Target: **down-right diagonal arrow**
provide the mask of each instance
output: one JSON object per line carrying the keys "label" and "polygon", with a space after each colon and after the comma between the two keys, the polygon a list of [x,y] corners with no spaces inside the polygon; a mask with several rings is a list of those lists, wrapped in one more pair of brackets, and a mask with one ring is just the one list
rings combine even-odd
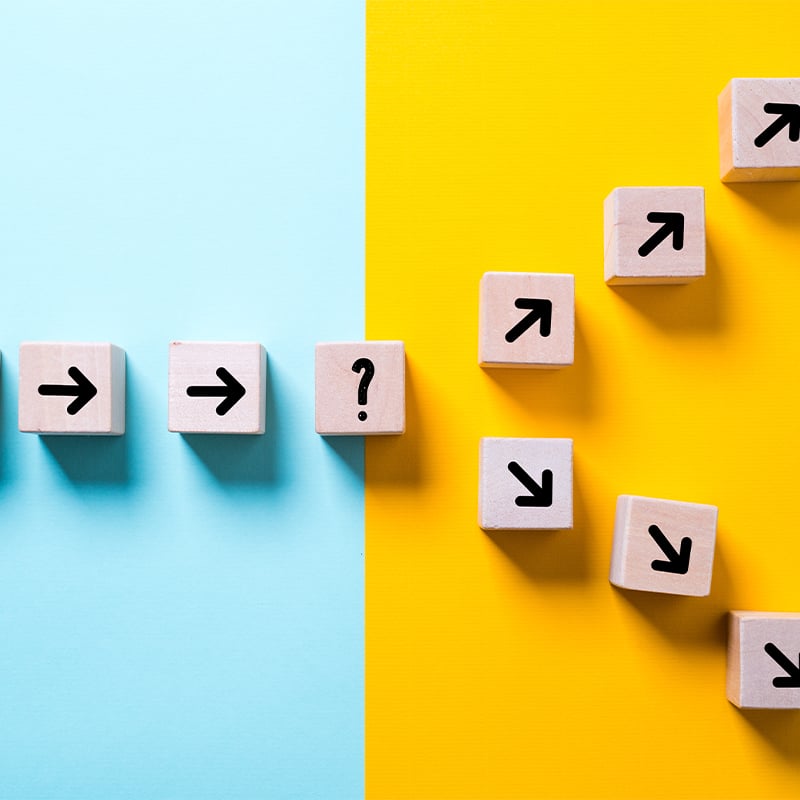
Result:
{"label": "down-right diagonal arrow", "polygon": [[800,664],[796,664],[787,656],[773,643],[770,642],[765,645],[764,649],[776,663],[784,669],[787,674],[783,676],[778,676],[773,679],[773,686],[777,688],[800,688]]}

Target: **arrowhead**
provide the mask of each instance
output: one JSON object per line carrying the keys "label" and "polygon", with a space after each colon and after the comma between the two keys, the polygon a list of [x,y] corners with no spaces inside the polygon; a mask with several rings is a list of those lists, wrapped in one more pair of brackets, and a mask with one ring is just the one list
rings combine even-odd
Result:
{"label": "arrowhead", "polygon": [[787,675],[773,678],[773,686],[777,688],[800,688],[800,664],[796,664],[789,659],[775,644],[770,642],[766,644],[764,648],[768,655],[770,655],[776,663],[784,669]]}
{"label": "arrowhead", "polygon": [[73,366],[68,369],[68,375],[76,383],[76,395],[74,400],[68,405],[66,410],[69,415],[75,415],[81,410],[94,398],[97,393],[97,388],[77,367]]}
{"label": "arrowhead", "polygon": [[671,235],[673,239],[673,250],[679,250],[683,249],[685,219],[683,214],[678,212],[653,212],[647,213],[647,222],[662,223],[662,227],[653,234],[638,250],[639,256],[644,257],[649,255],[654,249]]}
{"label": "arrowhead", "polygon": [[530,493],[529,495],[520,495],[515,498],[515,504],[520,507],[551,507],[553,500],[553,474],[551,470],[544,470],[542,474],[542,483],[541,487],[517,462],[513,461],[508,464],[508,471],[517,478]]}
{"label": "arrowhead", "polygon": [[227,390],[225,398],[216,408],[216,413],[221,416],[225,415],[245,394],[246,390],[238,380],[227,370],[223,367],[219,367],[216,371],[217,376],[223,381]]}
{"label": "arrowhead", "polygon": [[687,537],[682,538],[679,553],[674,547],[657,525],[652,525],[647,529],[651,536],[667,557],[667,560],[655,560],[651,562],[651,568],[655,571],[683,575],[687,574],[689,569],[692,544],[691,538]]}
{"label": "arrowhead", "polygon": [[760,148],[764,146],[770,141],[785,127],[789,127],[788,137],[791,142],[800,142],[800,105],[791,103],[765,103],[764,112],[771,114],[777,114],[778,118],[771,123],[767,128],[755,138],[754,145]]}
{"label": "arrowhead", "polygon": [[515,341],[538,321],[540,321],[540,333],[543,338],[550,335],[552,319],[552,301],[548,299],[524,298],[515,299],[515,307],[521,309],[527,309],[531,312],[524,317],[505,334],[505,339],[509,344]]}

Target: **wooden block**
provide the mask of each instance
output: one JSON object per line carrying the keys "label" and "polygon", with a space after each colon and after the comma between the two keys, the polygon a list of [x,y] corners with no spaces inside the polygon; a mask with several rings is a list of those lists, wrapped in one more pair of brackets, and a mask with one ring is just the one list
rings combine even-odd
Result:
{"label": "wooden block", "polygon": [[574,359],[575,299],[574,276],[570,274],[488,272],[483,275],[480,286],[479,343],[479,364],[484,367],[557,368],[572,364]]}
{"label": "wooden block", "polygon": [[266,384],[266,351],[261,344],[253,342],[194,342],[174,341],[169,346],[169,386],[168,429],[175,432],[190,433],[264,434],[265,430]]}
{"label": "wooden block", "polygon": [[800,709],[800,613],[773,613],[742,611],[731,611],[729,618],[729,628],[727,674],[727,695],[730,702],[742,708],[787,709]]}
{"label": "wooden block", "polygon": [[481,439],[480,448],[478,522],[483,530],[506,529],[521,529],[540,530],[571,529],[573,525],[573,440],[558,438],[496,438],[489,437]]}
{"label": "wooden block", "polygon": [[706,596],[710,593],[718,510],[716,506],[626,495],[621,495],[617,503],[610,573],[610,583],[627,589],[693,596]]}
{"label": "wooden block", "polygon": [[613,190],[604,201],[605,267],[605,280],[608,285],[642,284],[677,284],[688,283],[704,276],[706,259],[704,193],[703,187],[621,187]]}
{"label": "wooden block", "polygon": [[18,418],[20,431],[42,434],[120,435],[125,433],[125,354],[122,349],[109,343],[26,342],[21,344],[19,352],[19,403]]}
{"label": "wooden block", "polygon": [[316,433],[326,435],[355,435],[400,434],[405,431],[405,354],[403,341],[372,341],[368,342],[338,342],[316,344],[315,360]]}
{"label": "wooden block", "polygon": [[718,101],[720,149],[720,174],[722,182],[800,181],[800,78],[776,79],[748,79],[738,78],[730,81],[720,95]]}

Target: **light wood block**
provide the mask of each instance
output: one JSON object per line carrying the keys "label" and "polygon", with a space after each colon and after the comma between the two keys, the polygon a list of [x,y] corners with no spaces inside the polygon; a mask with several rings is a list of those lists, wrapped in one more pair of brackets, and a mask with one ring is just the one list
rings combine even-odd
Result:
{"label": "light wood block", "polygon": [[83,435],[122,435],[125,431],[125,351],[110,343],[25,342],[21,344],[19,352],[19,400],[18,419],[20,431],[42,434]]}
{"label": "light wood block", "polygon": [[175,341],[169,345],[169,382],[168,429],[173,432],[192,433],[259,434],[265,433],[267,370],[267,356],[264,346],[255,342],[197,342]]}
{"label": "light wood block", "polygon": [[704,191],[703,187],[621,187],[613,190],[604,201],[605,279],[608,285],[667,284],[681,284],[691,282],[705,275],[706,257]]}
{"label": "light wood block", "polygon": [[729,618],[727,677],[727,698],[734,704],[742,708],[787,709],[800,709],[800,613],[772,613],[745,611],[731,611]]}
{"label": "light wood block", "polygon": [[479,362],[482,367],[544,368],[557,368],[572,364],[574,359],[575,301],[574,275],[569,274],[487,272],[482,276],[480,288],[479,341]]}
{"label": "light wood block", "polygon": [[508,529],[546,530],[569,529],[573,528],[573,440],[558,438],[503,438],[485,437],[480,442],[478,522],[483,530]]}
{"label": "light wood block", "polygon": [[737,78],[730,81],[720,95],[718,101],[720,152],[720,174],[722,182],[800,181],[800,78],[772,79],[751,79]]}
{"label": "light wood block", "polygon": [[323,435],[375,435],[402,434],[405,429],[405,354],[403,341],[371,341],[367,342],[337,342],[317,344],[315,355],[316,432]]}
{"label": "light wood block", "polygon": [[617,503],[610,573],[611,583],[622,588],[679,595],[706,596],[710,593],[717,524],[718,508],[712,505],[682,502],[627,495],[621,495]]}

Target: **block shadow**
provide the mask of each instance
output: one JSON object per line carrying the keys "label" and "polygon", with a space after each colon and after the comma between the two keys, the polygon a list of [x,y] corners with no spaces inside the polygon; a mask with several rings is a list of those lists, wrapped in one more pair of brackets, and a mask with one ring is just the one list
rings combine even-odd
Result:
{"label": "block shadow", "polygon": [[525,409],[535,408],[537,412],[548,416],[557,415],[573,418],[578,417],[589,418],[594,410],[592,366],[587,339],[580,320],[580,309],[576,308],[574,364],[558,369],[525,369],[486,367],[481,369],[484,375]]}
{"label": "block shadow", "polygon": [[740,183],[723,184],[727,189],[762,213],[772,221],[782,226],[795,228],[800,218],[800,183],[789,181],[786,182]]}
{"label": "block shadow", "polygon": [[591,523],[587,505],[580,488],[577,468],[573,490],[573,530],[493,530],[484,532],[496,547],[533,583],[584,583],[591,578],[588,542],[591,531]]}
{"label": "block shadow", "polygon": [[796,766],[800,766],[800,710],[794,709],[741,709],[735,709],[750,727],[760,735],[782,758]]}
{"label": "block shadow", "polygon": [[611,585],[616,593],[626,601],[628,605],[644,618],[666,638],[679,645],[724,649],[727,645],[728,615],[733,594],[732,575],[727,567],[720,540],[725,538],[718,533],[715,551],[710,595],[706,597],[695,597],[626,589]]}
{"label": "block shadow", "polygon": [[670,334],[714,334],[722,332],[727,324],[725,294],[725,285],[713,245],[713,237],[709,234],[706,253],[706,275],[692,283],[676,285],[654,285],[614,286],[609,287],[619,299]]}
{"label": "block shadow", "polygon": [[369,440],[365,445],[364,454],[364,470],[372,485],[388,485],[419,486],[425,482],[424,450],[423,445],[425,438],[423,420],[415,383],[413,364],[406,354],[406,431],[399,435],[360,437]]}

